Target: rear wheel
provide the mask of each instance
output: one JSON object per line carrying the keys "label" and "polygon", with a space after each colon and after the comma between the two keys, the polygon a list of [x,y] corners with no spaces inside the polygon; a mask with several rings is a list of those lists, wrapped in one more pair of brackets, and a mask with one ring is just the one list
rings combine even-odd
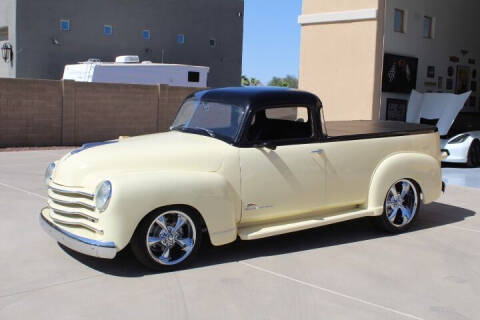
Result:
{"label": "rear wheel", "polygon": [[472,141],[472,142],[469,149],[467,159],[467,165],[470,167],[478,167],[480,164],[480,141],[476,139]]}
{"label": "rear wheel", "polygon": [[167,209],[153,212],[143,219],[137,228],[132,238],[131,244],[132,250],[138,260],[146,266],[152,269],[160,271],[172,271],[184,267],[194,260],[200,246],[202,235],[201,229],[202,221],[197,213],[189,208],[179,207],[171,207]]}
{"label": "rear wheel", "polygon": [[420,206],[420,191],[414,182],[408,179],[401,179],[394,183],[390,188],[387,193],[384,204],[384,210],[382,215],[374,218],[377,225],[386,231],[392,233],[400,233],[405,231],[413,224],[417,217]]}

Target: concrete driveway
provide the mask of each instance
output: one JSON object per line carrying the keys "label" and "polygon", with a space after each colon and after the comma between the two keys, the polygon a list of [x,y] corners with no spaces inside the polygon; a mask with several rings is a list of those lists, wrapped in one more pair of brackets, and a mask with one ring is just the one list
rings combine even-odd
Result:
{"label": "concrete driveway", "polygon": [[257,241],[235,243],[217,248],[207,244],[202,248],[200,259],[191,269],[165,274],[152,274],[134,261],[128,249],[111,261],[86,257],[59,246],[40,229],[38,222],[39,211],[45,204],[46,193],[43,181],[43,170],[49,162],[60,157],[66,150],[0,152],[0,319],[228,319],[480,319],[480,223],[479,208],[480,190],[451,186],[438,202],[424,207],[415,227],[406,234],[390,236],[377,231],[364,219]]}
{"label": "concrete driveway", "polygon": [[445,182],[451,185],[456,185],[474,188],[480,188],[480,167],[474,168],[469,168],[463,165],[457,164],[445,164],[442,169],[443,173],[443,178]]}

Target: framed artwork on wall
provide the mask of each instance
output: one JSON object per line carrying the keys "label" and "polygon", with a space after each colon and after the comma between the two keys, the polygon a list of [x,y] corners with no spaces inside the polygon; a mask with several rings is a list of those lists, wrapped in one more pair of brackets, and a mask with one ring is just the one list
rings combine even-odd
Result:
{"label": "framed artwork on wall", "polygon": [[461,65],[457,66],[457,73],[456,82],[455,93],[460,94],[467,92],[469,90],[470,80],[470,67],[466,66],[459,66]]}
{"label": "framed artwork on wall", "polygon": [[453,79],[449,79],[451,78],[447,79],[446,84],[446,90],[453,90]]}
{"label": "framed artwork on wall", "polygon": [[382,92],[410,93],[412,89],[416,89],[417,76],[418,62],[418,58],[395,55],[386,53],[384,57],[382,84]]}
{"label": "framed artwork on wall", "polygon": [[435,67],[433,66],[428,66],[427,69],[427,77],[430,78],[434,78],[435,76]]}
{"label": "framed artwork on wall", "polygon": [[454,74],[454,70],[453,66],[449,66],[447,70],[447,73],[449,77],[452,77]]}
{"label": "framed artwork on wall", "polygon": [[408,101],[407,100],[399,99],[392,99],[388,98],[387,100],[386,113],[386,120],[397,121],[406,121],[406,117]]}

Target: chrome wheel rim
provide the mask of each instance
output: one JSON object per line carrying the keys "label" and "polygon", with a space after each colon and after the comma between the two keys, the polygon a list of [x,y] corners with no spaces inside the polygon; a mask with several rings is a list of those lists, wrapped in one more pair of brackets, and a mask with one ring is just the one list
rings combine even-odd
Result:
{"label": "chrome wheel rim", "polygon": [[167,211],[156,217],[149,227],[146,238],[146,245],[151,258],[163,265],[174,265],[179,263],[186,259],[191,253],[195,245],[196,239],[196,231],[195,226],[191,218],[181,211]]}
{"label": "chrome wheel rim", "polygon": [[385,206],[388,221],[395,227],[402,227],[410,223],[416,214],[418,203],[418,198],[417,191],[414,185],[410,180],[402,179],[392,185],[387,194]]}

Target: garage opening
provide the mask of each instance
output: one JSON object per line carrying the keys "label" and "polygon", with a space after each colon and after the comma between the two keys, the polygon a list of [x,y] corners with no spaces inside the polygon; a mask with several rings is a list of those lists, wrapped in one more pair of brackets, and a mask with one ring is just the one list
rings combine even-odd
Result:
{"label": "garage opening", "polygon": [[480,39],[478,32],[480,25],[478,14],[480,10],[480,2],[476,0],[442,1],[430,0],[410,1],[388,0],[385,7],[384,46],[382,85],[381,119],[405,121],[411,91],[460,94],[471,91],[470,95],[457,118],[457,130],[463,130],[461,126],[468,128],[479,128],[480,100],[478,96],[478,72],[480,60]]}

